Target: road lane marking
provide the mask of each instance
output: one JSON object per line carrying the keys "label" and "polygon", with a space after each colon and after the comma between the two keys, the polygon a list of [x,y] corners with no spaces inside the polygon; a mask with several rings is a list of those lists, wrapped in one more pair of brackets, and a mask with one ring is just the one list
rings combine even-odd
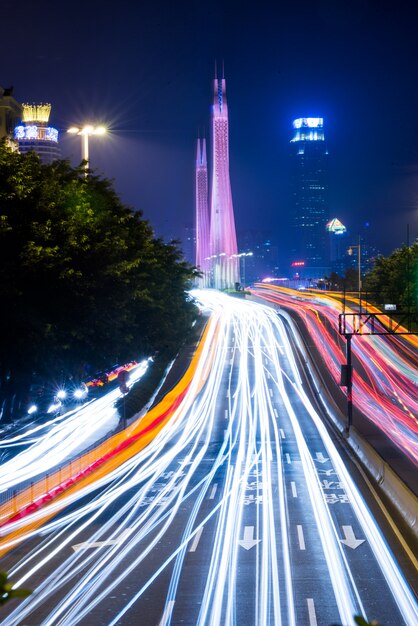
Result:
{"label": "road lane marking", "polygon": [[300,550],[305,550],[305,543],[303,529],[301,525],[297,525],[297,530],[299,545]]}
{"label": "road lane marking", "polygon": [[366,541],[363,539],[356,539],[352,526],[349,525],[345,526],[343,524],[342,528],[345,539],[340,539],[340,542],[351,548],[355,549]]}
{"label": "road lane marking", "polygon": [[291,464],[291,460],[290,455],[289,453],[285,453],[287,463],[290,464]]}
{"label": "road lane marking", "polygon": [[322,452],[320,453],[317,452],[316,455],[316,460],[321,463],[325,463],[325,462],[329,461],[329,458],[325,457],[324,456]]}
{"label": "road lane marking", "polygon": [[203,531],[203,525],[197,532],[190,547],[189,552],[193,552],[196,551],[201,535]]}
{"label": "road lane marking", "polygon": [[123,542],[125,538],[131,533],[129,528],[121,532],[119,536],[115,539],[111,539],[103,541],[91,542],[88,541],[77,544],[72,545],[73,550],[76,551],[83,549],[98,548],[104,546],[110,546],[117,545]]}
{"label": "road lane marking", "polygon": [[258,539],[254,539],[254,526],[245,526],[244,531],[243,539],[238,541],[239,545],[244,548],[244,549],[249,550],[259,543],[262,540]]}
{"label": "road lane marking", "polygon": [[209,499],[214,499],[217,489],[217,484],[214,484],[212,488],[211,492],[209,496]]}
{"label": "road lane marking", "polygon": [[228,409],[225,409],[225,419],[228,419]]}
{"label": "road lane marking", "polygon": [[158,626],[166,626],[170,622],[172,613],[174,608],[175,601],[174,600],[170,600],[167,604],[166,608],[165,609],[161,620]]}
{"label": "road lane marking", "polygon": [[297,498],[298,496],[297,492],[296,483],[293,481],[291,481],[291,485],[292,495],[294,498]]}
{"label": "road lane marking", "polygon": [[272,409],[274,410],[275,417],[278,418],[278,413],[276,408]]}
{"label": "road lane marking", "polygon": [[314,600],[311,598],[307,598],[308,613],[309,619],[309,626],[317,626],[316,612],[315,609]]}
{"label": "road lane marking", "polygon": [[271,397],[273,397],[273,391],[270,387],[269,389],[269,392]]}
{"label": "road lane marking", "polygon": [[280,435],[282,439],[285,439],[286,437],[285,433],[283,429],[280,429]]}

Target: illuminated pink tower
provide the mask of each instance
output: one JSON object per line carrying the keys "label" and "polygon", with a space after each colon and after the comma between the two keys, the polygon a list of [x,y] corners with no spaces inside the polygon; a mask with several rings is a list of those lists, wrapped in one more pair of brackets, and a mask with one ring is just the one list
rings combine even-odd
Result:
{"label": "illuminated pink tower", "polygon": [[233,288],[239,280],[239,259],[237,255],[237,243],[229,171],[228,118],[225,79],[214,78],[214,101],[212,109],[212,168],[211,210],[210,221],[210,248],[212,279],[211,283],[214,288],[220,289]]}
{"label": "illuminated pink tower", "polygon": [[206,148],[206,139],[197,139],[196,169],[196,178],[195,182],[196,186],[196,266],[201,271],[202,276],[199,280],[199,287],[208,287],[210,284],[210,269],[209,258],[210,252],[209,239],[210,235],[209,224],[208,191],[208,178]]}

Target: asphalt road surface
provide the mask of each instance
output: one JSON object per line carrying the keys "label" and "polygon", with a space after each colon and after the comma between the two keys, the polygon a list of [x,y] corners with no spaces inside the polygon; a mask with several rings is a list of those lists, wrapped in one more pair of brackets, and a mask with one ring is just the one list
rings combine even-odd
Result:
{"label": "asphalt road surface", "polygon": [[1,528],[2,566],[17,585],[35,590],[28,599],[6,605],[1,609],[2,625],[107,625],[322,626],[353,624],[353,616],[358,614],[387,626],[417,625],[418,609],[414,592],[414,561],[401,548],[394,554],[388,544],[388,529],[379,527],[373,511],[378,508],[352,468],[343,444],[328,432],[301,378],[288,333],[290,329],[273,309],[213,292],[200,292],[197,296],[211,315],[199,360],[181,403],[173,409],[167,424],[140,452],[126,449],[117,464],[64,499],[54,515],[37,511],[38,524],[27,518]]}

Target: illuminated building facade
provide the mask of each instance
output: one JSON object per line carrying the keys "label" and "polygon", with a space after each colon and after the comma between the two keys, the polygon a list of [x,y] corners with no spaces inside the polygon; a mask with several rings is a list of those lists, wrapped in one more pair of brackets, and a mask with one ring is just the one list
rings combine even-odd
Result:
{"label": "illuminated building facade", "polygon": [[207,288],[210,284],[210,267],[209,263],[210,249],[210,240],[208,194],[208,176],[206,146],[206,139],[197,139],[197,145],[195,183],[196,213],[195,212],[196,234],[196,255],[195,264],[202,274],[202,276],[199,280],[199,286]]}
{"label": "illuminated building facade", "polygon": [[56,160],[61,158],[60,148],[58,142],[58,130],[48,125],[51,108],[51,104],[23,104],[22,125],[15,126],[14,137],[18,144],[20,153],[25,154],[32,150],[38,154],[43,164],[49,164]]}
{"label": "illuminated building facade", "polygon": [[17,123],[21,119],[22,113],[22,106],[13,98],[13,87],[7,88],[0,87],[0,139],[5,138],[12,138],[14,129]]}
{"label": "illuminated building facade", "polygon": [[328,233],[329,241],[331,271],[333,271],[340,275],[343,275],[345,270],[345,259],[347,247],[347,229],[338,218],[332,218],[326,225],[326,232]]}
{"label": "illuminated building facade", "polygon": [[298,118],[293,121],[293,136],[291,143],[293,166],[293,261],[303,262],[303,278],[314,278],[323,277],[329,270],[329,250],[326,240],[326,225],[328,218],[328,153],[324,133],[323,118]]}
{"label": "illuminated building facade", "polygon": [[212,110],[212,173],[211,196],[210,228],[211,283],[214,288],[221,289],[234,288],[235,284],[240,282],[239,261],[237,254],[237,243],[230,180],[229,171],[229,139],[228,112],[225,79],[214,78],[214,98]]}

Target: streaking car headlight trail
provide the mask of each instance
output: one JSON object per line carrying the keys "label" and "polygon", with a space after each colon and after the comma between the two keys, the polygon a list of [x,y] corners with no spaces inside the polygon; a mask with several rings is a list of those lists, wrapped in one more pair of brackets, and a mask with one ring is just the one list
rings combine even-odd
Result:
{"label": "streaking car headlight trail", "polygon": [[[212,291],[197,291],[192,294],[210,317],[206,331],[183,382],[177,403],[171,396],[152,410],[165,417],[161,428],[147,431],[147,445],[141,446],[129,438],[144,425],[147,415],[126,430],[126,446],[121,445],[117,456],[102,464],[99,470],[35,513],[1,528],[0,547],[20,545],[6,555],[10,577],[19,585],[36,588],[36,592],[9,612],[2,623],[9,626],[31,623],[66,626],[91,623],[104,618],[110,626],[139,620],[144,626],[179,624],[184,620],[200,626],[292,626],[315,623],[352,625],[355,613],[371,618],[389,617],[393,623],[415,625],[418,615],[414,598],[375,521],[303,387],[288,335],[288,325],[270,308]],[[359,559],[373,575],[367,578],[359,565]],[[385,607],[375,601],[384,595]]]}

